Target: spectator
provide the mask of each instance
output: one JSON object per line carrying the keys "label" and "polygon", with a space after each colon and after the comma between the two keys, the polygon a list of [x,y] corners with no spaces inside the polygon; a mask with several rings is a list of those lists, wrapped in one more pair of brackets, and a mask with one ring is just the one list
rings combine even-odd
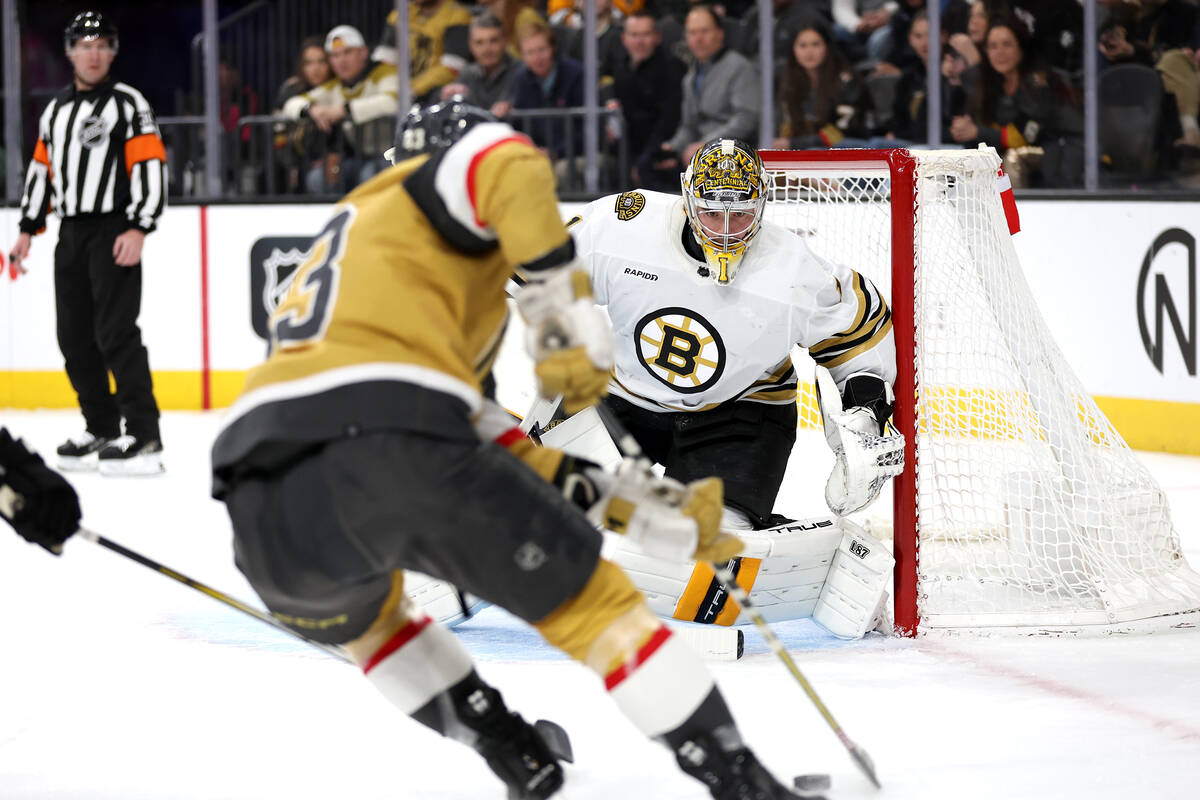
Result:
{"label": "spectator", "polygon": [[1005,167],[1015,186],[1033,186],[1040,169],[1041,184],[1052,187],[1077,185],[1082,175],[1082,120],[1078,100],[1068,85],[1052,72],[1037,67],[1027,30],[1016,17],[1000,16],[990,22],[985,39],[985,58],[979,68],[976,89],[971,97],[971,114],[953,117],[950,134],[958,143],[969,144],[981,141],[996,148],[1005,158]]}
{"label": "spectator", "polygon": [[[409,70],[413,103],[431,102],[441,94],[441,88],[455,79],[467,64],[468,48],[468,26],[472,19],[471,11],[453,0],[411,0],[409,7]],[[395,66],[397,58],[396,39],[397,10],[393,9],[388,15],[380,44],[375,49],[372,56],[376,61]]]}
{"label": "spectator", "polygon": [[[832,25],[830,0],[772,0],[773,19],[772,24],[774,55],[780,60],[791,46],[796,32],[804,24],[816,19]],[[758,58],[760,50],[759,31],[759,6],[755,2],[745,13],[742,19],[745,30],[745,47],[739,50],[752,59]]]}
{"label": "spectator", "polygon": [[[923,10],[914,16],[907,34],[908,43],[915,57],[906,62],[897,87],[891,132],[899,146],[903,143],[922,144],[929,142],[926,98],[928,83],[926,66],[929,38],[929,25],[927,13]],[[941,141],[952,141],[949,128],[952,117],[966,113],[967,101],[961,78],[965,60],[953,51],[945,51],[942,58],[942,82],[941,86],[942,122]]]}
{"label": "spectator", "polygon": [[[573,59],[558,57],[554,33],[544,22],[523,29],[518,35],[522,65],[516,70],[513,109],[527,109],[576,108],[583,106],[583,66]],[[553,119],[537,119],[516,127],[529,133],[536,145],[557,161],[569,153],[574,156],[582,154],[582,120]],[[563,165],[555,164],[561,180]]]}
{"label": "spectator", "polygon": [[832,11],[835,32],[839,43],[845,47],[855,61],[866,58],[872,65],[884,59],[891,48],[892,34],[889,23],[898,6],[896,0],[833,0]]}
{"label": "spectator", "polygon": [[368,179],[387,166],[382,154],[392,144],[392,131],[397,108],[398,80],[395,67],[369,60],[368,51],[361,33],[350,25],[338,25],[325,38],[325,47],[335,78],[288,100],[283,107],[283,116],[305,120],[301,127],[314,126],[326,139],[329,155],[308,170],[305,181],[307,190],[312,193],[331,192],[341,194]]}
{"label": "spectator", "polygon": [[983,0],[975,0],[970,6],[966,22],[965,32],[952,32],[948,40],[949,47],[962,56],[969,68],[977,67],[982,60],[982,52],[988,25],[988,13]]}
{"label": "spectator", "polygon": [[[308,37],[301,43],[294,73],[281,84],[277,92],[273,113],[280,115],[284,106],[291,98],[309,91],[329,81],[332,75],[322,39],[318,37]],[[304,142],[299,138],[292,138],[288,123],[276,123],[274,143],[282,185],[287,193],[298,191],[300,184],[299,168],[301,164],[315,160],[319,155],[305,153],[302,149]]]}
{"label": "spectator", "polygon": [[678,178],[669,183],[652,184],[655,174],[651,166],[663,142],[674,133],[679,124],[682,100],[682,82],[686,67],[663,47],[655,16],[647,11],[636,11],[626,17],[621,40],[627,56],[617,67],[614,82],[615,105],[622,109],[626,125],[625,132],[632,170],[630,176],[634,185],[652,189],[675,191],[679,185]]}
{"label": "spectator", "polygon": [[918,56],[908,39],[916,15],[923,14],[926,0],[902,0],[900,7],[892,16],[889,25],[892,31],[890,45],[882,60],[875,64],[872,75],[901,75]]}
{"label": "spectator", "polygon": [[698,3],[689,11],[685,20],[685,38],[694,62],[683,79],[680,125],[672,137],[662,145],[661,160],[654,165],[656,169],[680,172],[705,141],[719,137],[757,141],[761,96],[757,75],[751,63],[742,55],[725,47],[723,21],[713,6]]}
{"label": "spectator", "polygon": [[1082,72],[1082,54],[1083,10],[1081,3],[1058,0],[1015,0],[1012,4],[1015,14],[1030,26],[1034,50],[1045,64],[1073,76]]}
{"label": "spectator", "polygon": [[327,55],[321,37],[307,37],[300,45],[294,74],[285,80],[277,91],[274,108],[280,111],[286,102],[297,95],[302,94],[328,81],[332,76]]}
{"label": "spectator", "polygon": [[[553,25],[571,24],[567,20],[581,13],[579,0],[549,0],[546,5],[546,18]],[[620,20],[628,19],[638,12],[646,8],[646,0],[613,0],[613,17]],[[599,8],[595,13],[600,13]]]}
{"label": "spectator", "polygon": [[509,54],[519,59],[521,55],[518,40],[518,34],[530,26],[547,26],[546,20],[533,8],[533,0],[478,0],[480,6],[489,11],[501,21]]}
{"label": "spectator", "polygon": [[1177,0],[1162,2],[1134,7],[1116,6],[1110,10],[1110,18],[1099,34],[1098,49],[1109,63],[1139,63],[1156,68],[1162,76],[1164,88],[1174,99],[1179,119],[1179,138],[1173,143],[1190,151],[1200,147],[1200,131],[1196,117],[1200,109],[1200,70],[1197,59],[1197,48],[1200,44],[1197,35],[1197,6]]}
{"label": "spectator", "polygon": [[781,81],[779,103],[782,112],[780,134],[773,143],[776,148],[807,149],[838,146],[864,146],[862,139],[867,133],[863,126],[865,86],[834,42],[830,30],[822,22],[812,21],[799,29],[787,54]]}
{"label": "spectator", "polygon": [[249,141],[250,133],[249,128],[242,128],[239,134],[239,123],[242,116],[259,114],[259,99],[257,93],[242,81],[240,71],[229,55],[222,55],[218,61],[218,80],[222,129],[232,139],[239,139],[244,143]]}
{"label": "spectator", "polygon": [[491,110],[494,115],[501,116],[506,113],[514,98],[516,73],[521,64],[506,51],[502,22],[488,11],[472,20],[469,29],[469,47],[473,60],[462,72],[457,83],[448,84],[442,88],[442,100],[460,94],[473,105]]}
{"label": "spectator", "polygon": [[[622,25],[614,16],[612,0],[596,0],[596,28],[597,74],[602,81],[613,77],[617,65],[626,59],[621,37]],[[576,0],[576,6],[581,10],[577,13],[567,17],[559,29],[564,54],[582,62],[585,41],[583,29],[582,0]]]}

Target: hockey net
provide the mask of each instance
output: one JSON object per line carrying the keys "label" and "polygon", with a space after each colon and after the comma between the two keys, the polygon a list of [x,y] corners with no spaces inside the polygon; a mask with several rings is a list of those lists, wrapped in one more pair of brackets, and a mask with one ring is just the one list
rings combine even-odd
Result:
{"label": "hockey net", "polygon": [[[817,254],[863,272],[891,299],[898,355],[896,424],[908,440],[906,473],[895,481],[891,525],[896,558],[895,611],[897,630],[908,635],[940,629],[1004,629],[1043,633],[1111,632],[1194,625],[1200,604],[1200,579],[1185,563],[1164,494],[1085,391],[1051,337],[1019,266],[997,187],[999,160],[992,151],[889,151],[839,150],[804,152],[762,151],[773,181],[766,217],[800,234]],[[801,425],[821,425],[814,395],[801,384]]]}

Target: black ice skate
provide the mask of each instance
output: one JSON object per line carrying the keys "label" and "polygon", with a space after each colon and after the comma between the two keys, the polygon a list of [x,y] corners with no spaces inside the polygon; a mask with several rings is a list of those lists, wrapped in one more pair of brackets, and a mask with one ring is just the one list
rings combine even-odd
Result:
{"label": "black ice skate", "polygon": [[165,469],[162,462],[162,445],[158,439],[147,439],[131,436],[127,434],[113,440],[99,452],[98,461],[99,472],[104,475],[115,476],[133,476],[154,475],[162,473]]}
{"label": "black ice skate", "polygon": [[99,452],[114,440],[110,438],[96,436],[89,432],[85,432],[81,435],[72,437],[66,442],[57,448],[57,466],[64,471],[88,471],[97,469]]}
{"label": "black ice skate", "polygon": [[508,785],[508,800],[543,800],[552,796],[564,784],[564,774],[555,754],[547,745],[540,732],[515,712],[505,711],[502,717],[490,720],[487,733],[482,732],[474,747],[485,758],[490,768]]}
{"label": "black ice skate", "polygon": [[675,750],[677,762],[684,772],[702,782],[709,790],[714,800],[794,800],[798,798],[820,798],[820,795],[795,793],[778,782],[759,762],[749,749],[742,747],[728,751],[721,749],[714,736],[692,736]]}

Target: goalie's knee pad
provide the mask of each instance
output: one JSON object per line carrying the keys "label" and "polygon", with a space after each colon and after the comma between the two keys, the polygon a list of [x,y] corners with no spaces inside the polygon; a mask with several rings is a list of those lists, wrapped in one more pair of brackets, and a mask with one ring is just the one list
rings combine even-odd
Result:
{"label": "goalie's knee pad", "polygon": [[555,448],[575,457],[589,460],[598,464],[606,470],[611,472],[621,463],[622,457],[595,409],[589,407],[540,431],[540,440],[543,445]]}
{"label": "goalie's knee pad", "polygon": [[839,638],[856,639],[878,626],[882,617],[886,618],[887,587],[891,581],[894,558],[884,545],[849,520],[841,519],[842,537],[812,615],[814,621]]}
{"label": "goalie's knee pad", "polygon": [[473,595],[461,592],[451,583],[433,578],[422,573],[409,570],[405,572],[404,587],[408,598],[435,621],[453,628],[490,604]]}
{"label": "goalie's knee pad", "polygon": [[[742,555],[734,560],[733,569],[737,581],[767,621],[781,621],[808,617],[812,614],[842,535],[833,517],[818,517],[790,522],[769,529],[754,531],[738,530],[737,534],[746,545]],[[741,616],[740,606],[729,596],[708,564],[672,561],[650,556],[623,537],[609,534],[606,538],[605,556],[621,566],[637,588],[645,594],[650,608],[661,617],[711,624],[730,625],[749,621]]]}

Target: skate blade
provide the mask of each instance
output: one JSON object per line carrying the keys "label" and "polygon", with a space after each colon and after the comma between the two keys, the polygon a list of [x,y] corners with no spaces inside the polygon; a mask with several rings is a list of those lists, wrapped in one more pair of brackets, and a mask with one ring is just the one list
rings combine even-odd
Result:
{"label": "skate blade", "polygon": [[99,460],[99,473],[106,476],[133,477],[145,477],[159,475],[166,472],[160,454],[154,453],[127,459],[107,459]]}
{"label": "skate blade", "polygon": [[88,455],[75,457],[67,456],[57,456],[57,466],[60,470],[73,472],[96,471],[98,466],[98,452],[94,452]]}

